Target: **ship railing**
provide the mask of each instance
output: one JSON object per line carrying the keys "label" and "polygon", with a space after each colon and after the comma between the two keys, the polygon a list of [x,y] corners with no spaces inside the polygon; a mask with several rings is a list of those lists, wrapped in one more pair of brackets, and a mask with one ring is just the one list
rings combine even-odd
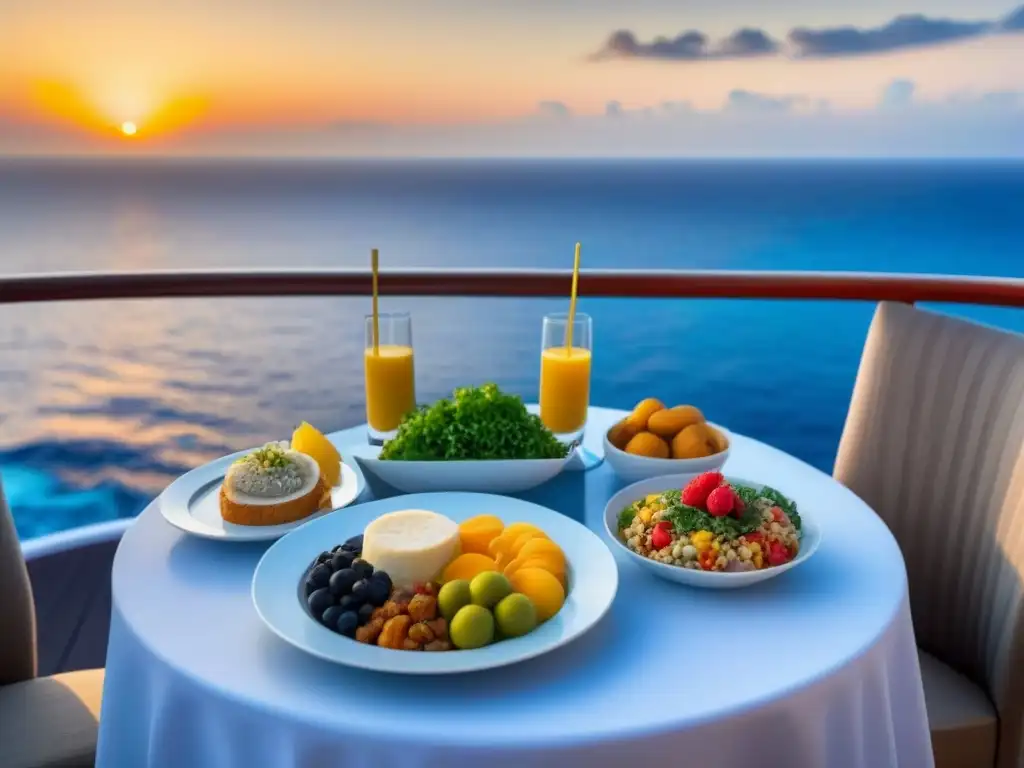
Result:
{"label": "ship railing", "polygon": [[[579,279],[579,294],[589,297],[847,300],[946,303],[1024,307],[1024,278],[819,271],[612,270],[582,270]],[[369,270],[351,269],[229,270],[21,274],[0,277],[0,304],[78,300],[213,297],[366,296],[372,291]],[[511,269],[401,269],[381,271],[379,278],[380,292],[392,296],[496,297],[519,298],[568,296],[572,273],[567,270]]]}

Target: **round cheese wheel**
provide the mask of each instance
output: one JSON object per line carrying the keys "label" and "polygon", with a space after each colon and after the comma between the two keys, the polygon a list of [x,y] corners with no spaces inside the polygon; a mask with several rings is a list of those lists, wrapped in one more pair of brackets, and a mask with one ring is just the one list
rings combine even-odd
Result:
{"label": "round cheese wheel", "polygon": [[376,569],[386,571],[396,586],[408,587],[437,579],[444,568],[457,554],[459,543],[459,530],[456,523],[443,515],[427,510],[410,509],[388,513],[371,522],[365,529],[362,556]]}

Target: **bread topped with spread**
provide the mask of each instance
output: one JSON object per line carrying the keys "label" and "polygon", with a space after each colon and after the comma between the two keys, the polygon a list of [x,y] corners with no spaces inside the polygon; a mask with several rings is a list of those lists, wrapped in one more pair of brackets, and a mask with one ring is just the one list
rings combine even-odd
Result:
{"label": "bread topped with spread", "polygon": [[241,525],[277,525],[298,521],[319,511],[330,499],[329,490],[316,460],[311,456],[289,448],[287,443],[271,442],[234,462],[227,472],[220,493],[220,509],[222,518],[228,522]]}

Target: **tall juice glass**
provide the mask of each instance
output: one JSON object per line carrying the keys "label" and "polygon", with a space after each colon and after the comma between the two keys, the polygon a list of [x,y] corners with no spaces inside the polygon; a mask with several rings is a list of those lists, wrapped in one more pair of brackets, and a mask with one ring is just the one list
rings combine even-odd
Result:
{"label": "tall juice glass", "polygon": [[592,321],[589,315],[577,312],[573,318],[571,347],[567,347],[569,321],[568,312],[545,315],[543,322],[540,385],[540,417],[545,426],[564,442],[576,440],[582,436],[587,417],[589,401],[592,349]]}
{"label": "tall juice glass", "polygon": [[364,357],[365,369],[365,391],[369,439],[371,443],[380,443],[394,436],[403,416],[415,408],[414,361],[411,316],[407,313],[382,313],[378,315],[379,341],[378,350],[374,351],[373,324],[372,314],[365,318],[366,338]]}

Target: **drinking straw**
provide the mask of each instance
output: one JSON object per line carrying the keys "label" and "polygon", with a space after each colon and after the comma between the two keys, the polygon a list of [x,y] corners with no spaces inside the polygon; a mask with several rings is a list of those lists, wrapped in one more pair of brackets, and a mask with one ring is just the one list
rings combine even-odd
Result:
{"label": "drinking straw", "polygon": [[372,315],[373,337],[373,352],[375,356],[379,355],[379,324],[378,301],[378,278],[379,260],[378,249],[374,248],[371,252],[372,292]]}
{"label": "drinking straw", "polygon": [[571,356],[572,352],[572,344],[574,320],[577,296],[577,291],[580,261],[581,244],[578,241],[575,246],[575,252],[571,291],[570,304],[566,337],[566,347],[567,357]]}

